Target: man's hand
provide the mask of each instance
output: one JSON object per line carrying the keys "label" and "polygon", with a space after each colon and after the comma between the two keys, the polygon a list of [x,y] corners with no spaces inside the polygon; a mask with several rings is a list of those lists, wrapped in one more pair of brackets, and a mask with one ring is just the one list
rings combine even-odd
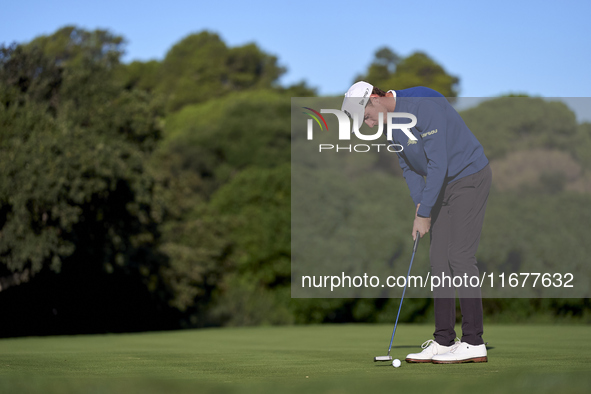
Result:
{"label": "man's hand", "polygon": [[427,233],[429,232],[431,224],[431,218],[425,218],[418,216],[418,210],[421,204],[418,204],[416,210],[412,233],[413,242],[416,238],[416,232],[419,232],[421,238]]}

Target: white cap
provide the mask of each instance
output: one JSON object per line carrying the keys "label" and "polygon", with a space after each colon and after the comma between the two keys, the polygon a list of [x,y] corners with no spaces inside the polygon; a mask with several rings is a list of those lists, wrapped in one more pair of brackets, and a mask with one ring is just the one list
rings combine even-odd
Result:
{"label": "white cap", "polygon": [[359,122],[362,123],[364,119],[365,109],[373,90],[373,85],[363,81],[361,81],[352,85],[345,94],[345,98],[343,102],[341,110],[345,112],[352,120],[355,113],[357,113],[359,117]]}

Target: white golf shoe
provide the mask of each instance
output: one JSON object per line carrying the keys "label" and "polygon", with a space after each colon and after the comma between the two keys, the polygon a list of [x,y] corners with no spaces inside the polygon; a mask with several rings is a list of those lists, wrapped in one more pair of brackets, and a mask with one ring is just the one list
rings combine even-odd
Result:
{"label": "white golf shoe", "polygon": [[421,346],[424,350],[419,353],[414,353],[408,354],[406,358],[406,362],[411,363],[418,363],[431,362],[434,356],[441,354],[446,353],[454,346],[443,346],[439,344],[434,340],[430,339],[422,344]]}
{"label": "white golf shoe", "polygon": [[466,363],[469,362],[487,362],[487,352],[485,344],[477,345],[471,345],[465,342],[456,342],[447,353],[435,355],[432,359],[432,363],[439,364]]}

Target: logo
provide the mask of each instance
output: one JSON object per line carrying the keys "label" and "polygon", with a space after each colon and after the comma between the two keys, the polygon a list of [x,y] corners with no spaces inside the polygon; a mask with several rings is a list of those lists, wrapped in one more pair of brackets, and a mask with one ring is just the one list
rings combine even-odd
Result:
{"label": "logo", "polygon": [[[368,97],[369,93],[369,88],[366,88],[365,93],[364,91],[363,99],[358,103],[362,106],[364,106],[365,100]],[[350,115],[349,116],[350,118]]]}
{"label": "logo", "polygon": [[[323,124],[328,131],[327,122],[321,114],[332,114],[336,116],[338,121],[338,140],[351,140],[352,134],[361,140],[368,141],[376,140],[382,136],[384,131],[384,113],[379,113],[378,118],[378,131],[374,134],[368,135],[361,133],[359,129],[362,122],[356,112],[351,120],[351,114],[346,111],[331,109],[321,109],[320,112],[308,107],[301,107],[312,112],[302,112],[312,118],[307,120],[307,140],[313,140],[313,119],[319,125],[321,130],[324,130]],[[393,141],[392,134],[395,129],[401,130],[409,139],[408,144],[417,144],[417,139],[409,129],[417,125],[417,119],[415,115],[409,113],[399,112],[387,112],[386,133],[388,141]],[[386,146],[389,152],[401,152],[404,146],[397,144],[371,144],[371,146],[366,144],[350,145],[344,147],[336,146],[336,152],[343,150],[359,152],[368,152],[374,145],[380,152],[380,146]],[[319,144],[320,153],[324,149],[334,149],[335,146],[331,144]],[[393,118],[405,118],[411,121],[408,123],[394,123]],[[396,150],[391,150],[394,146]]]}
{"label": "logo", "polygon": [[436,129],[433,130],[422,134],[420,134],[422,138],[424,138],[431,135],[436,134],[438,130]]}
{"label": "logo", "polygon": [[312,117],[318,124],[321,128],[322,131],[323,129],[323,127],[318,118],[320,118],[325,126],[326,126],[326,130],[328,131],[328,127],[326,122],[323,116],[319,113],[313,109],[308,107],[301,107],[303,108],[313,112],[313,114],[309,112],[301,112],[308,115]]}

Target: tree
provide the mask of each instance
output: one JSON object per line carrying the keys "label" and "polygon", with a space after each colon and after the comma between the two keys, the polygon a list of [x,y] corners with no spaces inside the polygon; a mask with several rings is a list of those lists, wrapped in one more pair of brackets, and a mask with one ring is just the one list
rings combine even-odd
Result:
{"label": "tree", "polygon": [[[2,136],[0,165],[4,176],[1,195],[3,226],[0,242],[3,261],[12,272],[28,268],[37,273],[49,261],[54,270],[59,270],[61,258],[66,257],[75,251],[77,241],[86,237],[71,233],[82,221],[107,219],[108,213],[121,209],[134,218],[138,228],[130,234],[123,234],[126,224],[111,223],[105,227],[105,233],[115,245],[134,233],[140,237],[151,220],[148,213],[150,181],[142,170],[144,153],[150,150],[159,134],[154,111],[145,97],[125,92],[118,94],[103,80],[97,80],[83,70],[72,69],[53,58],[45,57],[35,46],[28,48],[14,46],[1,49],[0,66],[0,83],[4,93],[0,107],[0,120]],[[77,94],[68,91],[73,79],[86,81]],[[121,218],[111,218],[120,223]]]}
{"label": "tree", "polygon": [[382,47],[376,51],[374,60],[370,65],[366,74],[357,76],[355,80],[364,80],[376,86],[384,86],[389,78],[395,73],[397,64],[399,63],[401,59],[397,54],[387,47]]}
{"label": "tree", "polygon": [[483,102],[476,107],[463,111],[461,115],[467,125],[484,147],[485,153],[490,160],[504,157],[507,153],[523,149],[542,148],[549,149],[570,150],[577,131],[577,125],[574,113],[562,102],[549,102],[540,98],[522,97],[501,97]]}
{"label": "tree", "polygon": [[591,123],[585,122],[578,126],[575,138],[575,142],[576,143],[572,144],[575,156],[583,165],[586,169],[591,170]]}
{"label": "tree", "polygon": [[[53,36],[43,37],[28,44],[0,48],[0,192],[0,276],[13,272],[51,277],[50,272],[61,272],[60,278],[69,285],[88,277],[97,279],[110,273],[129,275],[153,289],[158,287],[158,268],[165,260],[154,251],[158,236],[156,224],[151,211],[154,180],[147,172],[144,163],[160,137],[159,110],[145,93],[133,90],[121,90],[111,76],[121,52],[112,48],[119,40],[100,32],[87,32],[76,29],[61,29]],[[95,41],[102,38],[107,41],[103,45]]]}
{"label": "tree", "polygon": [[[162,215],[162,244],[159,250],[167,256],[170,264],[163,272],[164,279],[175,294],[171,305],[193,317],[191,325],[201,325],[228,321],[226,308],[235,308],[235,298],[249,295],[259,300],[277,297],[270,288],[281,284],[285,287],[285,269],[289,270],[289,261],[285,259],[285,240],[289,238],[289,197],[289,187],[290,131],[289,127],[290,103],[288,96],[273,91],[257,91],[237,93],[203,103],[188,105],[167,118],[165,139],[151,158],[150,167],[156,181],[155,190],[156,211]],[[254,281],[258,290],[247,286],[242,274],[265,277]],[[211,301],[220,306],[213,315],[205,316]],[[278,237],[282,243],[268,242],[269,237]],[[241,316],[247,321],[255,321],[245,312]],[[242,264],[248,255],[253,264]],[[275,283],[274,277],[282,278]]]}
{"label": "tree", "polygon": [[[271,323],[290,323],[293,319],[288,308],[289,301],[291,269],[290,262],[290,165],[286,163],[272,169],[265,169],[250,167],[239,174],[215,193],[209,206],[211,217],[225,223],[229,241],[231,246],[224,260],[225,269],[213,295],[211,318],[219,324],[244,325]],[[194,239],[193,244],[207,246],[200,239]]]}
{"label": "tree", "polygon": [[62,67],[67,70],[74,70],[89,64],[100,66],[110,70],[120,64],[120,59],[124,52],[125,40],[120,36],[115,35],[107,30],[99,29],[92,31],[88,31],[75,26],[65,26],[49,36],[42,35],[34,39],[29,43],[25,45],[25,49],[38,48],[50,59],[58,66]]}
{"label": "tree", "polygon": [[122,86],[127,89],[139,89],[153,94],[159,82],[158,72],[159,73],[161,62],[154,60],[145,62],[135,61],[128,64],[123,64],[118,67],[116,71],[116,74],[119,79]]}
{"label": "tree", "polygon": [[290,101],[287,95],[271,91],[241,92],[199,104],[189,105],[177,112],[168,116],[166,122],[166,137],[154,157],[156,170],[171,166],[169,171],[159,171],[163,180],[187,171],[197,174],[201,179],[195,179],[192,187],[201,199],[207,200],[216,189],[226,182],[236,173],[252,165],[264,168],[270,168],[290,161]]}
{"label": "tree", "polygon": [[417,86],[423,86],[431,88],[439,92],[447,97],[456,97],[458,93],[459,78],[451,75],[446,72],[442,66],[437,63],[426,54],[421,52],[416,52],[405,58],[401,58],[394,52],[387,47],[383,47],[376,51],[374,59],[370,65],[366,74],[357,76],[356,80],[364,80],[376,86],[386,90],[393,89],[399,90]]}
{"label": "tree", "polygon": [[219,97],[247,89],[270,88],[274,86],[277,80],[285,71],[282,67],[278,66],[276,57],[264,53],[254,44],[248,44],[240,47],[228,48],[218,35],[205,31],[198,34],[192,34],[173,46],[167,54],[160,67],[158,90],[165,98],[168,111],[173,112],[188,104],[204,102],[212,98]]}

